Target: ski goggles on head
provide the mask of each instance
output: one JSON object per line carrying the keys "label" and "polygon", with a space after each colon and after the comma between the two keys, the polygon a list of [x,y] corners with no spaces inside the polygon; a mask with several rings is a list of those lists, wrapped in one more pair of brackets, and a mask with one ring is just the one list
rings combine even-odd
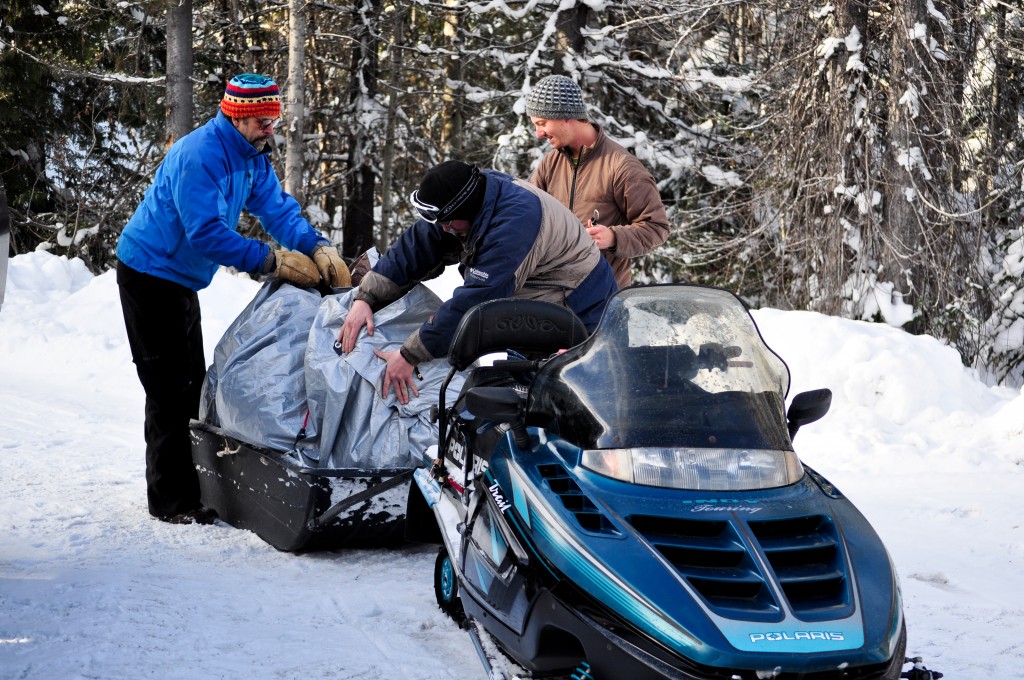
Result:
{"label": "ski goggles on head", "polygon": [[422,219],[434,225],[438,220],[438,216],[441,209],[436,206],[423,202],[418,199],[419,190],[415,190],[410,195],[410,201]]}
{"label": "ski goggles on head", "polygon": [[448,217],[458,209],[475,191],[480,181],[480,168],[473,167],[469,180],[450,201],[440,208],[419,199],[419,190],[413,191],[410,195],[410,201],[422,219],[432,224],[442,221],[446,221]]}

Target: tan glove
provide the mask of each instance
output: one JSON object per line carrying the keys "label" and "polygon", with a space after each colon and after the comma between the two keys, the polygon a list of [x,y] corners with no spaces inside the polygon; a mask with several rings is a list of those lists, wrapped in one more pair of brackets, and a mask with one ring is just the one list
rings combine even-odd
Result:
{"label": "tan glove", "polygon": [[350,272],[344,261],[339,255],[335,246],[326,243],[314,248],[312,255],[313,260],[323,280],[332,288],[343,287],[350,287],[352,283]]}
{"label": "tan glove", "polygon": [[314,287],[319,283],[320,275],[314,262],[304,254],[293,251],[280,250],[275,252],[276,263],[273,272],[273,276],[287,281],[304,288]]}

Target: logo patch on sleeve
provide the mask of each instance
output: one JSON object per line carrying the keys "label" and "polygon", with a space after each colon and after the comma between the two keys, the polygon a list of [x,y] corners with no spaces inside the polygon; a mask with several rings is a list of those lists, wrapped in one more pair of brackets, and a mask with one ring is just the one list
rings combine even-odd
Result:
{"label": "logo patch on sleeve", "polygon": [[475,279],[479,281],[487,281],[489,278],[489,273],[474,267],[470,267],[467,272],[467,278],[471,278]]}

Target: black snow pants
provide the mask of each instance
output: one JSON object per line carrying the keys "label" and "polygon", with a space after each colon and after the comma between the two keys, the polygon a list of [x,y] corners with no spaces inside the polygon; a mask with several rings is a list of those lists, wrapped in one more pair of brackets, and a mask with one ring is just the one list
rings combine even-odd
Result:
{"label": "black snow pants", "polygon": [[146,476],[149,513],[157,517],[167,517],[199,508],[199,479],[192,460],[189,421],[198,416],[202,387],[206,372],[199,301],[197,293],[176,283],[136,271],[119,261],[117,265],[117,280],[124,319],[133,360],[146,396],[145,406]]}

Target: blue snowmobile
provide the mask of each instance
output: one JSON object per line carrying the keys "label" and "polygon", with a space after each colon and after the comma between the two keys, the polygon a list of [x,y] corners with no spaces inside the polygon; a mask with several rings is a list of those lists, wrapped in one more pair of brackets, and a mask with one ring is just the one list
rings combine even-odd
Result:
{"label": "blue snowmobile", "polygon": [[[899,583],[890,555],[863,515],[823,476],[801,463],[791,444],[796,431],[827,413],[832,395],[826,388],[797,394],[786,411],[789,368],[764,342],[743,301],[723,289],[671,284],[623,289],[611,300],[597,329],[590,336],[570,311],[543,302],[503,300],[482,304],[464,316],[450,351],[451,375],[471,369],[454,407],[446,408],[443,388],[437,413],[441,437],[413,478],[436,522],[441,544],[433,585],[440,607],[469,630],[489,677],[547,677],[606,680],[898,679],[905,662],[906,634]],[[508,350],[509,358],[481,366],[478,360]]]}

